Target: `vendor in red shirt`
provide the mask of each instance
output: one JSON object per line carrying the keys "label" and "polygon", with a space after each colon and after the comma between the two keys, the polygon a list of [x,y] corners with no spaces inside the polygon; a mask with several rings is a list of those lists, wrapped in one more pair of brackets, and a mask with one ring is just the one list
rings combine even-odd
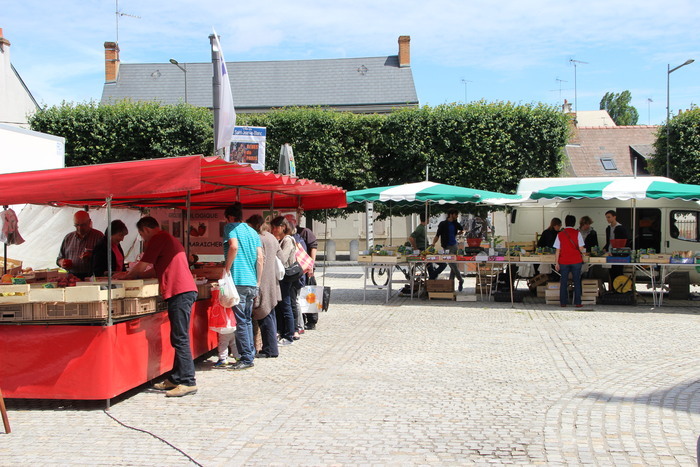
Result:
{"label": "vendor in red shirt", "polygon": [[[197,289],[182,244],[169,233],[160,229],[157,220],[152,217],[143,217],[137,223],[137,229],[145,244],[145,250],[141,259],[128,273],[116,273],[115,279],[138,279],[155,275],[159,281],[161,296],[168,304],[168,315],[171,326],[170,340],[175,352],[173,368],[168,378],[162,382],[154,385],[155,389],[167,391],[165,397],[180,397],[197,392],[195,369],[190,346],[189,332],[191,309],[197,297]],[[153,268],[149,269],[150,264]]]}
{"label": "vendor in red shirt", "polygon": [[584,250],[584,241],[579,231],[573,228],[576,222],[575,216],[568,214],[565,218],[565,228],[558,233],[553,246],[556,250],[555,259],[555,268],[561,274],[560,283],[560,306],[565,307],[568,303],[568,283],[569,273],[571,273],[574,286],[574,304],[577,308],[582,306],[581,301],[582,288],[581,283],[581,273],[583,262],[582,253]]}

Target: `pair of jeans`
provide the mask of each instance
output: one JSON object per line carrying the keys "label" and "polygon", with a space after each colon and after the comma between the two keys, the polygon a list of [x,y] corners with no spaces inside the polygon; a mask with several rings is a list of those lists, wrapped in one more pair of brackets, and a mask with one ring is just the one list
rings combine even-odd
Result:
{"label": "pair of jeans", "polygon": [[[450,280],[452,280],[456,277],[461,284],[463,281],[458,265],[455,263],[449,263],[450,271]],[[443,270],[447,267],[448,263],[438,263],[438,267],[429,272],[429,279],[433,280],[437,278]],[[458,249],[458,244],[446,247],[447,254],[456,254]]]}
{"label": "pair of jeans", "polygon": [[292,286],[291,282],[279,281],[282,299],[276,306],[277,326],[280,336],[285,339],[292,340],[295,330],[295,323],[294,314],[291,303],[292,298]]}
{"label": "pair of jeans", "polygon": [[170,381],[179,385],[196,386],[195,369],[190,343],[190,337],[189,332],[192,307],[197,297],[197,292],[192,291],[175,295],[166,300],[168,308],[168,316],[171,328],[170,337],[171,344],[175,351],[173,368],[169,376]]}
{"label": "pair of jeans", "polygon": [[240,361],[244,363],[252,363],[256,354],[252,320],[252,313],[254,300],[258,293],[258,287],[254,286],[238,286],[237,284],[236,288],[240,297],[240,302],[233,309],[236,320],[236,343],[237,349],[240,355]]}
{"label": "pair of jeans", "polygon": [[573,305],[581,305],[581,299],[582,289],[581,272],[583,263],[578,263],[574,264],[559,264],[560,282],[560,305],[568,305],[568,281],[569,273],[571,273],[574,286],[574,296]]}
{"label": "pair of jeans", "polygon": [[262,346],[261,352],[268,355],[268,356],[275,357],[279,355],[277,336],[277,323],[274,308],[266,317],[257,321],[259,326],[263,345]]}

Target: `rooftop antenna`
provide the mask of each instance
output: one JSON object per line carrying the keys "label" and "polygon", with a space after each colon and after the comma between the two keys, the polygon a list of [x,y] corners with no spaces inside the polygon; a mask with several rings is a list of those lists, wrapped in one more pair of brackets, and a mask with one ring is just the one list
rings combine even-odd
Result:
{"label": "rooftop antenna", "polygon": [[116,43],[120,42],[119,41],[119,18],[123,16],[129,17],[137,19],[141,19],[141,17],[139,16],[133,15],[126,13],[121,12],[119,9],[119,0],[115,0],[115,5],[116,27]]}
{"label": "rooftop antenna", "polygon": [[588,62],[577,60],[576,60],[572,58],[568,61],[574,66],[575,72],[575,117],[577,121],[577,65],[580,64],[588,64]]}
{"label": "rooftop antenna", "polygon": [[[554,80],[558,82],[559,88],[558,90],[559,94],[559,99],[560,105],[564,106],[563,105],[562,96],[562,83],[567,82],[569,82],[567,80],[563,80],[557,77],[557,78]],[[557,91],[556,89],[554,90],[549,90],[552,91]]]}
{"label": "rooftop antenna", "polygon": [[462,78],[461,80],[464,85],[464,89],[465,95],[464,104],[466,105],[468,101],[467,94],[467,89],[468,83],[472,83],[473,81]]}

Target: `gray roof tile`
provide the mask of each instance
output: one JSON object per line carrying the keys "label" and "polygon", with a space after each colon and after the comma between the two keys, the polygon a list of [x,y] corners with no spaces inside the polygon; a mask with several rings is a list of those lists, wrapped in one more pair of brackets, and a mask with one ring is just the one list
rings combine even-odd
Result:
{"label": "gray roof tile", "polygon": [[[392,106],[418,105],[418,100],[410,67],[399,67],[397,56],[312,60],[242,62],[227,62],[235,108],[241,112],[287,106],[384,107],[389,111]],[[112,102],[127,98],[142,101],[156,101],[166,104],[173,104],[184,101],[185,73],[171,63],[135,64],[121,63],[117,83],[106,83],[103,88],[102,103]],[[204,107],[212,107],[212,84],[213,69],[211,63],[180,64],[187,69],[187,83],[188,103]]]}

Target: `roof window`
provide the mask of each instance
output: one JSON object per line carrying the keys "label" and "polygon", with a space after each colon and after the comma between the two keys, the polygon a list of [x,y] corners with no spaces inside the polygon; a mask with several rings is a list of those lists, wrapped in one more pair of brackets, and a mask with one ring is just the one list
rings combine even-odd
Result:
{"label": "roof window", "polygon": [[617,168],[615,162],[612,158],[601,158],[600,160],[603,167],[606,171],[612,171],[617,170]]}

